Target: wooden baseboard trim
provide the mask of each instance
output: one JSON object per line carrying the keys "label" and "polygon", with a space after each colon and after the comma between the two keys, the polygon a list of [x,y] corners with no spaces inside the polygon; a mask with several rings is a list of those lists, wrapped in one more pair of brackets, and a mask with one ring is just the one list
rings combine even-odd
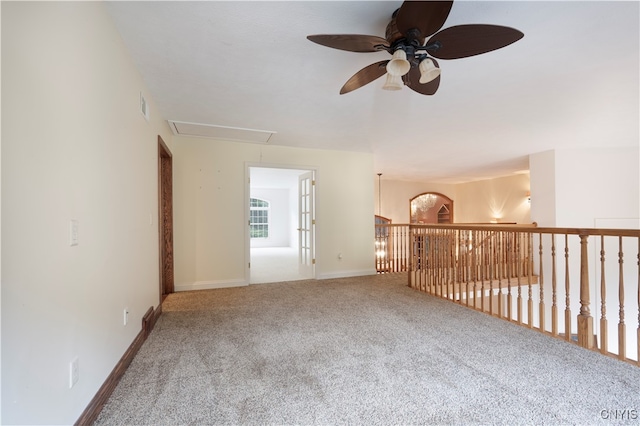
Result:
{"label": "wooden baseboard trim", "polygon": [[162,312],[161,304],[155,310],[151,306],[142,320],[142,329],[125,352],[96,394],[74,425],[79,426],[92,425],[97,418],[103,407],[122,377],[138,351],[150,333]]}
{"label": "wooden baseboard trim", "polygon": [[160,304],[155,310],[154,312],[154,316],[153,323],[151,327],[152,330],[157,320],[161,315],[162,313],[162,305]]}

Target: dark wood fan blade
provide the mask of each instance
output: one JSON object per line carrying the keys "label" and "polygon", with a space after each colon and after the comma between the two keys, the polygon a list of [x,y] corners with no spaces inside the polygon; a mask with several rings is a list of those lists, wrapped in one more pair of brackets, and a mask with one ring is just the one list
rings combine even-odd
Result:
{"label": "dark wood fan blade", "polygon": [[399,31],[407,38],[409,30],[416,28],[420,31],[420,41],[439,30],[444,24],[450,12],[453,1],[405,1],[401,6],[396,17],[396,24]]}
{"label": "dark wood fan blade", "polygon": [[[431,95],[435,94],[439,87],[440,81],[440,76],[428,83],[424,84],[419,83],[420,76],[420,72],[418,67],[412,67],[409,72],[403,76],[403,80],[406,86],[418,93],[425,95]],[[440,67],[435,59],[434,59],[432,59],[436,67]]]}
{"label": "dark wood fan blade", "polygon": [[388,42],[383,38],[375,36],[351,34],[338,34],[334,35],[311,35],[307,36],[307,39],[318,44],[337,49],[355,52],[375,52],[386,49],[379,47],[381,46],[387,46]]}
{"label": "dark wood fan blade", "polygon": [[522,38],[524,34],[518,30],[508,27],[494,25],[475,24],[461,25],[447,28],[433,35],[426,44],[431,45],[437,42],[442,46],[434,50],[429,50],[430,55],[440,59],[456,59],[468,57],[489,52],[509,45]]}
{"label": "dark wood fan blade", "polygon": [[362,69],[352,76],[343,86],[340,91],[340,94],[345,94],[361,87],[373,81],[386,74],[386,66],[389,61],[385,60],[370,65]]}

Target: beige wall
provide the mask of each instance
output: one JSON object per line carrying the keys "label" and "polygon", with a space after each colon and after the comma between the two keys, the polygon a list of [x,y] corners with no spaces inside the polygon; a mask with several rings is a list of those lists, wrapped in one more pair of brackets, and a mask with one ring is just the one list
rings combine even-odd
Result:
{"label": "beige wall", "polygon": [[[435,192],[445,195],[453,200],[454,208],[453,220],[457,223],[487,223],[496,219],[500,222],[530,223],[530,205],[527,201],[526,195],[529,190],[529,174],[520,174],[512,176],[460,184],[438,184],[423,182],[416,182],[384,180],[384,174],[378,183],[378,176],[374,176],[375,194],[375,215],[380,210],[382,216],[392,219],[392,223],[409,223],[410,205],[409,200],[417,195],[427,192]],[[378,188],[380,195],[380,206],[378,202]]]}
{"label": "beige wall", "polygon": [[[2,424],[72,424],[77,420],[141,328],[141,318],[149,307],[159,302],[157,202],[157,134],[171,145],[171,133],[158,111],[101,2],[2,2],[2,393]],[[79,220],[79,246],[69,246],[69,220]],[[69,363],[79,357],[79,382],[69,389]],[[143,92],[150,106],[151,119],[148,123],[139,111],[139,92]],[[128,326],[123,324],[124,308],[130,310]]]}
{"label": "beige wall", "polygon": [[373,160],[371,154],[293,148],[182,137],[175,137],[174,142],[175,283],[178,290],[244,285],[248,283],[247,271],[248,253],[246,202],[249,196],[246,177],[247,165],[281,166],[316,170],[316,278],[324,278],[370,274],[374,273],[373,183],[369,177],[373,172]]}
{"label": "beige wall", "polygon": [[495,221],[499,223],[512,222],[523,224],[531,223],[530,214],[530,205],[528,201],[529,183],[529,174],[517,174],[517,175],[461,184],[457,185],[457,202],[455,202],[455,221],[461,223],[485,223]]}
{"label": "beige wall", "polygon": [[[390,219],[396,224],[409,223],[410,217],[410,199],[422,193],[429,192],[438,192],[454,200],[454,210],[456,207],[456,185],[446,184],[437,184],[420,182],[385,180],[384,173],[378,181],[378,175],[374,175],[375,185],[375,215],[380,211],[380,215]],[[380,193],[380,199],[377,197]]]}

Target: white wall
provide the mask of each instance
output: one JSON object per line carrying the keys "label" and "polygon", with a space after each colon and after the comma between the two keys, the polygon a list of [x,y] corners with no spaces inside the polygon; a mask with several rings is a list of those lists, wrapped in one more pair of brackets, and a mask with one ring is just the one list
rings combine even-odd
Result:
{"label": "white wall", "polygon": [[[181,290],[241,285],[248,285],[247,264],[245,201],[248,196],[246,192],[245,165],[263,162],[266,166],[279,165],[316,170],[316,274],[318,278],[371,274],[375,273],[373,245],[374,239],[373,183],[370,177],[373,173],[373,160],[371,154],[305,149],[207,140],[194,138],[176,137],[174,141],[175,261],[176,289]],[[342,253],[342,259],[338,259],[338,253]]]}
{"label": "white wall", "polygon": [[539,153],[533,154],[529,156],[531,192],[531,217],[539,226],[552,227],[556,227],[556,189],[555,185],[556,179],[555,151],[546,151]]}
{"label": "white wall", "polygon": [[595,227],[595,219],[632,218],[640,218],[640,201],[639,194],[640,182],[639,147],[614,147],[573,150],[555,150],[555,159],[557,222],[556,226],[581,227]]}
{"label": "white wall", "polygon": [[[141,318],[149,307],[159,302],[157,202],[157,135],[171,145],[171,132],[160,118],[145,86],[101,2],[2,2],[2,416],[2,424],[72,424],[77,420],[141,328]],[[79,220],[79,246],[69,247],[69,219]],[[69,390],[69,362],[79,357],[79,382]],[[139,92],[143,92],[150,106],[151,122],[147,122],[139,111]],[[123,308],[129,308],[129,325],[123,326]]]}
{"label": "white wall", "polygon": [[[640,222],[640,151],[638,147],[610,147],[606,148],[566,149],[541,152],[530,156],[532,219],[544,227],[591,228],[625,228],[638,229]],[[604,245],[611,245],[606,251],[607,310],[611,327],[617,323],[618,301],[618,254],[617,241],[606,240]],[[594,318],[600,318],[600,239],[592,236],[588,241],[588,268],[590,277],[591,313]],[[574,277],[570,287],[570,301],[572,316],[573,332],[576,328],[575,319],[580,307],[580,283],[574,278],[580,276],[580,242],[576,236],[570,236],[568,245],[569,254],[574,261],[569,264],[570,277]],[[561,284],[558,299],[563,310],[565,273],[563,267],[557,270],[557,282]],[[626,312],[637,312],[637,301],[632,298],[625,303]],[[634,262],[626,260],[624,277],[633,277]],[[549,271],[553,270],[550,253],[544,252],[544,270]],[[633,279],[624,281],[629,293],[635,292],[635,285]],[[557,252],[564,253],[565,247],[563,238],[557,238]],[[623,250],[625,254],[633,259],[636,248],[628,247]],[[545,304],[551,306],[551,291],[545,291]],[[564,315],[559,315],[559,329],[564,330]],[[594,331],[600,335],[599,321],[594,320]],[[609,347],[610,351],[617,352],[616,347]],[[635,342],[634,337],[630,336],[629,342]],[[546,287],[551,284],[548,277]]]}
{"label": "white wall", "polygon": [[258,198],[270,202],[269,217],[269,238],[255,238],[250,240],[251,247],[290,247],[291,243],[290,239],[291,235],[290,231],[292,222],[289,205],[290,199],[290,193],[289,189],[259,188],[251,188],[251,198]]}
{"label": "white wall", "polygon": [[531,155],[530,159],[532,187],[532,217],[540,226],[579,227],[595,228],[597,219],[624,219],[640,217],[640,148],[633,147],[618,147],[554,150]]}

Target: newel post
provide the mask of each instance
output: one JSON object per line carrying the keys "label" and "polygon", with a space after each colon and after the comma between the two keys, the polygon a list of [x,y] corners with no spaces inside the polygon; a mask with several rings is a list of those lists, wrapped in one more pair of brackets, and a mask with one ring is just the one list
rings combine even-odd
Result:
{"label": "newel post", "polygon": [[588,235],[584,234],[580,234],[581,253],[580,258],[580,312],[577,318],[578,332],[578,344],[583,347],[589,349],[593,348],[594,341],[593,334],[593,318],[590,314],[590,294],[589,281],[588,258]]}

